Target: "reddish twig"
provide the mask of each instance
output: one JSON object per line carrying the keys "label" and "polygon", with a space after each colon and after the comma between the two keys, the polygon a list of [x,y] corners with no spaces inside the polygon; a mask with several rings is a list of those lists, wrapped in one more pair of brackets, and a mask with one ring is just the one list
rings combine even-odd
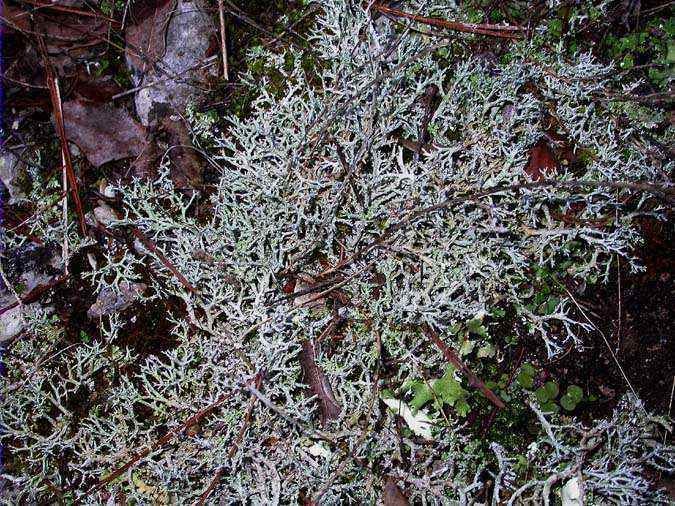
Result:
{"label": "reddish twig", "polygon": [[86,224],[78,189],[78,185],[72,165],[72,161],[67,140],[58,86],[53,69],[50,63],[43,36],[38,36],[39,47],[43,57],[45,69],[46,78],[54,113],[57,133],[61,142],[63,161],[72,196],[74,201],[80,225],[80,229],[82,236],[86,236]]}
{"label": "reddish twig", "polygon": [[58,12],[77,15],[83,17],[90,17],[107,21],[116,26],[121,26],[120,22],[106,16],[102,14],[83,10],[71,7],[51,3],[41,2],[34,0],[23,0],[24,2],[32,5],[38,8],[52,10]]}
{"label": "reddish twig", "polygon": [[[244,417],[244,421],[240,430],[227,455],[228,459],[231,459],[235,454],[251,421],[253,409],[257,400],[257,399],[252,393],[246,413]],[[200,497],[195,506],[203,506],[206,500],[214,490],[223,474],[224,468],[220,467],[216,472],[212,480]],[[262,371],[258,371],[254,379],[255,388],[260,389],[264,375]]]}
{"label": "reddish twig", "polygon": [[484,24],[471,24],[449,21],[437,18],[432,18],[416,15],[393,8],[375,4],[371,8],[383,14],[398,17],[409,19],[417,22],[450,30],[481,35],[510,39],[517,39],[522,37],[518,34],[512,33],[526,30],[522,27],[506,25]]}
{"label": "reddish twig", "polygon": [[490,389],[472,372],[466,364],[461,361],[457,354],[444,343],[433,329],[425,325],[422,330],[427,337],[441,350],[447,361],[451,363],[456,368],[462,372],[469,379],[469,385],[476,388],[482,392],[488,400],[494,404],[498,409],[502,409],[506,406],[501,399]]}
{"label": "reddish twig", "polygon": [[178,270],[166,257],[152,241],[136,227],[131,226],[131,230],[134,236],[140,240],[146,248],[147,248],[155,254],[166,268],[171,272],[186,289],[192,293],[198,293],[198,291]]}
{"label": "reddish twig", "polygon": [[142,451],[138,452],[127,462],[123,465],[119,467],[104,478],[101,478],[90,490],[99,491],[109,483],[123,474],[141,460],[152,452],[162,447],[171,441],[179,434],[188,428],[196,424],[202,419],[211,413],[230,397],[230,395],[222,394],[210,405],[190,417],[177,427],[168,432],[149,447]]}
{"label": "reddish twig", "polygon": [[341,412],[341,408],[334,396],[331,385],[323,372],[316,362],[316,354],[314,345],[311,338],[301,342],[300,362],[305,381],[310,388],[312,393],[318,398],[321,414],[321,423],[323,427],[330,421],[337,419]]}
{"label": "reddish twig", "polygon": [[[506,384],[506,389],[510,386],[513,380],[515,373],[519,368],[524,354],[525,348],[521,344],[519,355],[515,365],[512,369],[511,373]],[[492,411],[485,425],[483,432],[483,436],[487,435],[496,415],[497,409],[495,406]]]}
{"label": "reddish twig", "polygon": [[[41,295],[53,287],[58,285],[66,280],[68,276],[66,275],[62,275],[57,278],[43,285],[37,287],[21,298],[21,304],[29,304],[38,300]],[[0,309],[0,315],[18,306],[19,302],[17,301]]]}
{"label": "reddish twig", "polygon": [[213,491],[219,482],[224,472],[224,468],[220,467],[216,472],[212,480],[208,486],[202,494],[196,504],[198,506],[203,506],[206,500],[210,495]]}

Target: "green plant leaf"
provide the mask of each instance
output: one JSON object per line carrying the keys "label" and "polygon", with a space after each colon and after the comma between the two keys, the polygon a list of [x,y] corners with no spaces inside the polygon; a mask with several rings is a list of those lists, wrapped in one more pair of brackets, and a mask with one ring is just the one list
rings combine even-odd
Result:
{"label": "green plant leaf", "polygon": [[534,380],[532,376],[528,374],[524,371],[521,371],[518,375],[516,379],[519,385],[525,389],[529,390],[533,388]]}
{"label": "green plant leaf", "polygon": [[466,397],[467,391],[462,388],[459,382],[455,379],[451,373],[446,372],[444,376],[438,380],[435,381],[433,385],[433,389],[437,396],[444,402],[451,406],[453,406],[457,401]]}
{"label": "green plant leaf", "polygon": [[552,399],[549,397],[549,393],[547,389],[543,386],[541,387],[540,387],[535,391],[535,395],[540,404],[544,405],[543,404],[548,402],[548,401]]}
{"label": "green plant leaf", "polygon": [[541,404],[541,408],[544,413],[558,413],[560,410],[559,406],[553,402],[549,401]]}
{"label": "green plant leaf", "polygon": [[460,417],[465,417],[470,411],[470,407],[466,400],[462,399],[463,400],[459,400],[456,404],[455,409],[457,413]]}
{"label": "green plant leaf", "polygon": [[560,402],[561,406],[567,411],[573,411],[576,407],[577,403],[574,398],[573,398],[568,394],[566,394],[561,397]]}
{"label": "green plant leaf", "polygon": [[573,399],[577,403],[581,402],[583,399],[583,391],[580,386],[574,385],[570,385],[567,389],[566,395]]}
{"label": "green plant leaf", "polygon": [[476,318],[466,322],[467,328],[469,332],[480,336],[486,338],[488,337],[488,333],[485,327],[482,325],[482,321]]}
{"label": "green plant leaf", "polygon": [[521,371],[532,377],[534,377],[536,373],[536,369],[535,368],[532,364],[528,363],[524,363],[521,368]]}
{"label": "green plant leaf", "polygon": [[543,387],[544,387],[547,393],[549,399],[554,399],[558,396],[559,392],[559,388],[557,384],[555,382],[551,381],[547,381]]}
{"label": "green plant leaf", "polygon": [[419,381],[413,381],[409,386],[411,391],[413,391],[414,395],[413,399],[409,403],[410,407],[415,411],[419,409],[434,398],[431,389],[425,382]]}

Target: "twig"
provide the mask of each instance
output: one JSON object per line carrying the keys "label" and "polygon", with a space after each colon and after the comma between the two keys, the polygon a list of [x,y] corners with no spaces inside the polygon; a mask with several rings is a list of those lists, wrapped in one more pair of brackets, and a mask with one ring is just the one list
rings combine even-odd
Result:
{"label": "twig", "polygon": [[53,71],[48,55],[43,37],[39,35],[38,39],[40,50],[43,56],[47,83],[50,91],[50,96],[53,106],[57,133],[60,139],[62,149],[62,153],[65,169],[78,216],[82,236],[86,236],[86,224],[79,194],[77,181],[74,172],[66,135],[58,84]]}
{"label": "twig", "polygon": [[0,309],[0,315],[22,304],[29,304],[36,301],[43,293],[66,280],[68,276],[62,275],[57,278],[43,285],[36,287],[27,294],[19,299],[18,301],[11,304]]}
{"label": "twig", "polygon": [[166,257],[152,241],[135,226],[130,226],[131,230],[134,236],[140,240],[150,251],[156,255],[161,262],[178,280],[186,289],[192,293],[198,293],[198,291]]}
{"label": "twig", "polygon": [[221,45],[221,49],[223,65],[223,76],[225,81],[229,81],[228,60],[227,56],[226,39],[225,22],[223,0],[218,0],[219,17],[220,27]]}
{"label": "twig", "polygon": [[32,5],[38,8],[53,10],[59,12],[78,15],[82,17],[90,17],[107,21],[116,26],[121,26],[120,22],[101,14],[52,3],[41,2],[34,0],[23,0],[24,2]]}
{"label": "twig", "polygon": [[[62,215],[64,230],[64,235],[62,249],[62,254],[64,266],[64,275],[68,274],[69,253],[68,242],[68,236],[67,232],[68,228],[68,201],[67,197],[68,187],[68,180],[65,159],[62,152],[62,184],[63,188],[62,209]],[[58,82],[57,84],[57,93],[58,91]],[[60,95],[59,97],[59,103],[60,101]]]}
{"label": "twig", "polygon": [[168,432],[149,447],[137,453],[127,462],[105,477],[100,479],[90,490],[97,491],[103,489],[106,485],[120,476],[137,463],[152,452],[162,447],[172,440],[179,434],[188,428],[196,424],[202,419],[211,413],[222,404],[231,397],[231,394],[221,394],[215,401],[205,408],[190,417],[177,427]]}
{"label": "twig", "polygon": [[381,5],[375,4],[372,9],[384,14],[408,19],[428,25],[465,33],[469,33],[509,39],[518,39],[523,37],[515,32],[525,31],[525,28],[517,26],[488,24],[471,24],[449,21],[437,18],[431,18],[417,15]]}
{"label": "twig", "polygon": [[[572,301],[587,321],[601,336],[606,345],[609,352],[617,366],[620,372],[634,396],[639,400],[639,395],[632,385],[629,379],[611,346],[603,331],[597,327],[593,321],[589,318],[587,314],[581,306],[576,300],[564,284],[563,287]],[[647,409],[643,405],[643,409]]]}
{"label": "twig", "polygon": [[[252,393],[249,403],[242,425],[239,432],[227,454],[227,458],[230,459],[235,455],[252,418],[252,413],[257,399]],[[203,506],[206,500],[210,495],[218,484],[224,472],[224,467],[219,467],[210,483],[200,497],[195,506]],[[263,371],[259,371],[255,376],[254,381],[256,388],[260,388],[264,376]]]}
{"label": "twig", "polygon": [[489,401],[493,403],[497,408],[502,409],[506,407],[501,399],[479,379],[457,355],[457,354],[445,344],[431,327],[425,325],[422,329],[425,335],[441,350],[447,361],[463,373],[469,379],[469,385],[474,387],[481,391]]}
{"label": "twig", "polygon": [[196,506],[203,506],[206,500],[210,495],[218,484],[224,472],[224,467],[219,467],[209,485],[201,495],[196,504]]}

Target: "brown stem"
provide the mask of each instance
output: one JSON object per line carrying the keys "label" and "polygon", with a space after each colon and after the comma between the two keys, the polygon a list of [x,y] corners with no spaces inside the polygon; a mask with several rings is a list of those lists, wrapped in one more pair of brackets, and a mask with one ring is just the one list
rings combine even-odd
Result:
{"label": "brown stem", "polygon": [[136,227],[131,226],[131,230],[134,236],[140,240],[143,244],[146,247],[156,255],[162,263],[178,280],[186,289],[192,293],[198,293],[198,291],[178,270],[166,257],[152,241]]}
{"label": "brown stem", "polygon": [[523,31],[523,27],[505,25],[505,26],[489,24],[471,24],[449,21],[437,18],[432,18],[416,15],[393,8],[375,4],[371,8],[381,13],[387,15],[404,18],[428,25],[460,32],[510,39],[517,39],[522,37],[517,34],[508,32]]}
{"label": "brown stem", "polygon": [[64,164],[67,177],[76,209],[80,225],[80,229],[82,236],[86,236],[86,224],[78,189],[78,184],[74,172],[66,134],[62,111],[60,98],[55,76],[48,55],[43,36],[38,36],[39,47],[44,61],[47,84],[50,92],[50,96],[53,108],[57,133],[61,143]]}
{"label": "brown stem", "polygon": [[93,486],[91,490],[96,491],[103,489],[106,485],[120,476],[153,451],[162,447],[172,440],[179,434],[188,428],[196,424],[202,419],[211,413],[225,401],[230,398],[230,395],[222,394],[210,405],[190,417],[177,427],[168,432],[149,447],[137,453],[127,462],[112,472],[104,478],[102,478]]}
{"label": "brown stem", "polygon": [[454,367],[462,372],[469,379],[469,385],[474,387],[481,391],[497,408],[502,409],[506,406],[502,400],[479,379],[459,357],[456,353],[445,344],[431,327],[424,325],[422,329],[425,335],[441,350],[447,361],[451,363]]}

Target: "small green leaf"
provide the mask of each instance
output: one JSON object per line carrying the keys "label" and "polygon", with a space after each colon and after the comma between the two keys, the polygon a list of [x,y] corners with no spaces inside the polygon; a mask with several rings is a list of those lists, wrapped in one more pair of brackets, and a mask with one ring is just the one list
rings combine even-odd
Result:
{"label": "small green leaf", "polygon": [[477,358],[485,358],[492,357],[496,354],[495,349],[493,345],[489,343],[488,343],[479,348],[479,349],[477,353]]}
{"label": "small green leaf", "polygon": [[524,363],[522,366],[521,371],[532,377],[534,377],[536,373],[536,369],[535,368],[532,364],[528,363]]}
{"label": "small green leaf", "polygon": [[482,321],[476,318],[466,322],[467,327],[470,333],[473,333],[482,337],[487,338],[488,334],[486,328],[482,325]]}
{"label": "small green leaf", "polygon": [[532,389],[533,387],[534,381],[533,377],[528,374],[527,375],[525,371],[521,371],[518,375],[517,378],[517,382],[524,388],[528,390]]}
{"label": "small green leaf", "polygon": [[561,397],[560,402],[561,406],[567,411],[573,411],[576,407],[577,403],[574,398],[568,395],[570,394],[565,394],[565,395]]}
{"label": "small green leaf", "polygon": [[541,408],[544,413],[558,413],[560,410],[559,406],[553,402],[549,401],[541,404]]}
{"label": "small green leaf", "polygon": [[468,403],[463,399],[461,400],[460,400],[456,403],[455,410],[460,417],[465,417],[470,411],[470,407]]}
{"label": "small green leaf", "polygon": [[543,404],[548,402],[550,399],[548,390],[543,386],[541,387],[540,387],[535,391],[535,395],[537,399],[542,406],[543,408]]}
{"label": "small green leaf", "polygon": [[423,382],[419,381],[415,381],[410,383],[410,389],[414,392],[414,396],[409,405],[414,411],[418,410],[428,402],[433,399],[433,394],[431,390],[427,384]]}
{"label": "small green leaf", "polygon": [[459,351],[460,356],[465,356],[470,354],[473,350],[475,346],[475,341],[472,341],[467,339],[462,342]]}
{"label": "small green leaf", "polygon": [[558,396],[559,392],[559,388],[557,384],[556,383],[551,381],[547,381],[544,386],[546,390],[549,399],[554,399]]}
{"label": "small green leaf", "polygon": [[574,385],[570,385],[567,389],[566,395],[573,399],[577,403],[581,402],[583,398],[583,391],[580,386]]}

